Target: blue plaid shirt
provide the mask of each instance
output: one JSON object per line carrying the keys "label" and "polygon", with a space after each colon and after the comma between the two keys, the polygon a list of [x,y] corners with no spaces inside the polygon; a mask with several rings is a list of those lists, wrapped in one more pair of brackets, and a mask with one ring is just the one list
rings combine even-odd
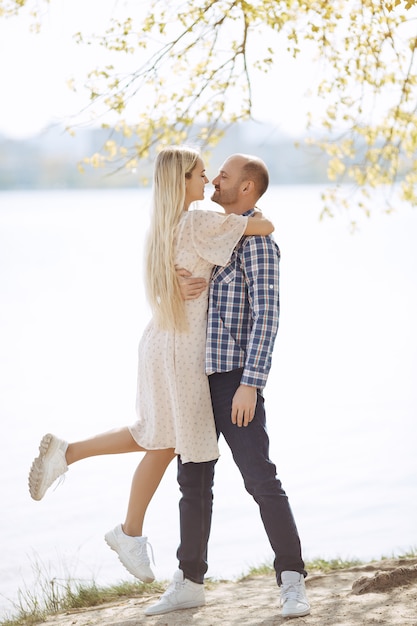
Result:
{"label": "blue plaid shirt", "polygon": [[[241,383],[261,389],[265,386],[271,365],[272,353],[279,322],[279,269],[280,251],[272,237],[251,236],[242,238],[226,267],[214,267],[210,284],[206,352],[206,373],[225,372],[236,369],[243,368]],[[251,216],[253,210],[244,213]]]}

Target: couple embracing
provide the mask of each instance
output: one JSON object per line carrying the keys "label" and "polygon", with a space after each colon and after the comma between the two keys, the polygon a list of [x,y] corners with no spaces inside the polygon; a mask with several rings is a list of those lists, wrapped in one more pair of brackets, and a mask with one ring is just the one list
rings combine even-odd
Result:
{"label": "couple embracing", "polygon": [[139,348],[137,420],[134,424],[71,443],[50,434],[43,437],[29,475],[29,489],[33,499],[41,500],[50,485],[74,463],[91,456],[139,451],[146,452],[135,472],[125,521],[106,534],[105,539],[131,574],[146,582],[154,579],[147,551],[147,537],[143,535],[143,523],[147,507],[170,461],[176,456],[180,491],[180,543],[177,553],[179,565],[172,582],[158,602],[145,609],[145,615],[156,615],[204,605],[204,577],[208,568],[207,553],[212,513],[214,470],[219,455],[218,438],[222,434],[230,448],[247,490],[258,504],[265,530],[275,555],[274,566],[281,595],[281,612],[284,617],[306,616],[310,611],[304,585],[305,571],[298,532],[287,497],[269,455],[263,392],[268,377],[279,320],[279,249],[271,235],[274,227],[255,206],[268,187],[269,177],[265,163],[260,158],[236,153],[225,161],[213,181],[214,191],[211,199],[223,208],[224,212],[189,210],[193,203],[204,198],[204,187],[209,182],[200,153],[192,148],[174,146],[163,149],[157,157],[154,170],[152,215],[146,250],[146,291],[153,315],[142,337]]}

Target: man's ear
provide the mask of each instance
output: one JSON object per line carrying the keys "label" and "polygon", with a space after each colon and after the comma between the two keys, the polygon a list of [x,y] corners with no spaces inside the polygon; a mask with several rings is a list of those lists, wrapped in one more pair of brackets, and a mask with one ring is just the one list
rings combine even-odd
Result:
{"label": "man's ear", "polygon": [[254,185],[253,181],[247,180],[249,181],[245,181],[243,184],[242,192],[247,193],[248,193],[252,192],[254,188]]}

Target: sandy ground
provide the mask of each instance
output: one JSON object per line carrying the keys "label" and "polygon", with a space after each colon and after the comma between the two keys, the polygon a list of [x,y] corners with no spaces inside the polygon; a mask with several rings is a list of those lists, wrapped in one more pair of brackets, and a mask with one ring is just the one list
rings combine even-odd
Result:
{"label": "sandy ground", "polygon": [[206,606],[198,608],[178,611],[161,616],[147,617],[143,614],[144,607],[155,602],[159,596],[152,596],[130,599],[89,609],[69,612],[49,618],[46,623],[62,626],[132,626],[140,624],[151,626],[210,626],[214,625],[231,626],[277,626],[285,623],[297,626],[366,626],[370,625],[397,626],[417,626],[417,559],[396,559],[383,561],[330,573],[309,575],[306,580],[307,593],[312,607],[310,616],[290,620],[280,617],[278,589],[273,576],[256,576],[241,582],[222,582],[210,584],[206,592]]}

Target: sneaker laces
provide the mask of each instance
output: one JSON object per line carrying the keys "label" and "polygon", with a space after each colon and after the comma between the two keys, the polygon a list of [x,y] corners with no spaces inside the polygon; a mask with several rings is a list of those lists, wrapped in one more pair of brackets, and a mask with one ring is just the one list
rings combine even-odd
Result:
{"label": "sneaker laces", "polygon": [[180,591],[184,588],[186,580],[185,579],[179,580],[174,577],[174,578],[167,589],[164,594],[165,596],[169,596],[176,593]]}
{"label": "sneaker laces", "polygon": [[146,550],[146,546],[149,546],[150,550],[151,557],[153,565],[157,565],[155,563],[153,549],[150,543],[146,540],[143,544]]}
{"label": "sneaker laces", "polygon": [[166,591],[164,595],[167,596],[171,595],[181,590],[184,586],[185,581],[172,581],[170,585]]}
{"label": "sneaker laces", "polygon": [[290,582],[285,584],[282,588],[281,596],[282,602],[288,599],[293,600],[304,602],[304,597],[301,582]]}
{"label": "sneaker laces", "polygon": [[145,561],[149,561],[147,550],[147,546],[149,546],[153,565],[155,565],[153,549],[150,543],[146,540],[147,541],[139,541],[135,542],[135,545],[131,548],[130,552],[134,554],[141,560]]}
{"label": "sneaker laces", "polygon": [[65,482],[65,478],[66,478],[65,474],[61,474],[59,477],[59,479],[56,483],[55,488],[54,486],[53,492]]}

